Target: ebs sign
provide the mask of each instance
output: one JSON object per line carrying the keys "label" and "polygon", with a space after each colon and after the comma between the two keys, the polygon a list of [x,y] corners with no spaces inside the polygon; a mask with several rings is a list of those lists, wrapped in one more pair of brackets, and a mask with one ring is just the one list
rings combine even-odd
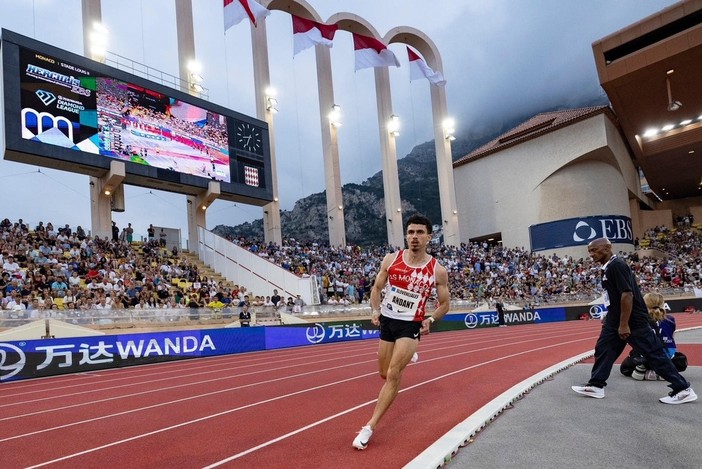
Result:
{"label": "ebs sign", "polygon": [[572,246],[587,245],[591,240],[602,237],[606,237],[614,243],[633,244],[633,235],[630,217],[615,215],[597,216],[562,220],[530,226],[531,251],[539,251]]}

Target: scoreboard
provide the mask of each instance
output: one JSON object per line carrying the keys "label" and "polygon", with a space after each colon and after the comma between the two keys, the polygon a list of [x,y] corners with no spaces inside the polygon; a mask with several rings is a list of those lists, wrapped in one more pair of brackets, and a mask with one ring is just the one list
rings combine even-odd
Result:
{"label": "scoreboard", "polygon": [[108,170],[113,159],[125,162],[126,174],[124,183],[194,195],[207,188],[210,180],[220,181],[221,198],[262,206],[273,200],[268,127],[266,123],[176,90],[3,29],[0,47],[2,54],[6,159],[100,177]]}

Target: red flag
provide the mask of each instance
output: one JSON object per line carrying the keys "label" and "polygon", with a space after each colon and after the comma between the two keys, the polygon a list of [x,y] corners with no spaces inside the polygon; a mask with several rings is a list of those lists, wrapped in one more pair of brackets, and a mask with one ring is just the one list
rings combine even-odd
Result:
{"label": "red flag", "polygon": [[373,67],[383,67],[392,66],[399,67],[400,63],[392,52],[381,42],[374,38],[352,33],[353,37],[355,53],[355,70]]}
{"label": "red flag", "polygon": [[223,0],[224,10],[224,27],[225,31],[248,17],[255,27],[258,21],[270,14],[270,11],[254,0]]}
{"label": "red flag", "polygon": [[332,43],[335,33],[338,29],[338,25],[326,25],[293,15],[291,15],[293,24],[294,55],[301,51],[319,44],[325,45],[327,47],[332,48]]}
{"label": "red flag", "polygon": [[441,72],[434,72],[418,54],[408,47],[407,48],[410,64],[410,81],[427,78],[432,84],[439,86],[444,86],[446,83]]}

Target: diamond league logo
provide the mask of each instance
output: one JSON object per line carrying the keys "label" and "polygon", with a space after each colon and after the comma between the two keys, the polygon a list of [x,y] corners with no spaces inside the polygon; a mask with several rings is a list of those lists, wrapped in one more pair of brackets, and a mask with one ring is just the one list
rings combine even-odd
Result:
{"label": "diamond league logo", "polygon": [[577,242],[581,242],[587,240],[591,240],[597,236],[595,229],[590,226],[587,222],[581,220],[576,224],[575,229],[573,233],[573,240]]}
{"label": "diamond league logo", "polygon": [[308,327],[306,331],[306,337],[309,343],[316,344],[321,342],[325,337],[325,330],[323,325],[319,323],[315,323],[314,327]]}
{"label": "diamond league logo", "polygon": [[19,348],[8,343],[0,343],[0,379],[8,379],[21,372],[26,362],[26,358],[24,352]]}
{"label": "diamond league logo", "polygon": [[47,106],[54,102],[57,98],[56,97],[53,93],[43,90],[39,89],[35,93],[39,98],[45,106]]}

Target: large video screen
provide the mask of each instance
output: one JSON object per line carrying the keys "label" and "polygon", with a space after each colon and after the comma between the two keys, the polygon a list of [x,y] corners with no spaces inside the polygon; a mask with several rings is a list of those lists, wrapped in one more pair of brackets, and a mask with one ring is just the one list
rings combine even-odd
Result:
{"label": "large video screen", "polygon": [[171,88],[2,29],[2,43],[6,149],[5,158],[18,161],[98,176],[109,170],[111,160],[125,161],[125,183],[170,190],[187,194],[200,193],[213,180],[221,182],[221,198],[261,205],[272,201],[269,137],[266,123]]}
{"label": "large video screen", "polygon": [[102,76],[29,49],[21,48],[20,66],[23,73],[21,80],[21,113],[23,138],[141,164],[231,183],[226,117],[137,85]]}

